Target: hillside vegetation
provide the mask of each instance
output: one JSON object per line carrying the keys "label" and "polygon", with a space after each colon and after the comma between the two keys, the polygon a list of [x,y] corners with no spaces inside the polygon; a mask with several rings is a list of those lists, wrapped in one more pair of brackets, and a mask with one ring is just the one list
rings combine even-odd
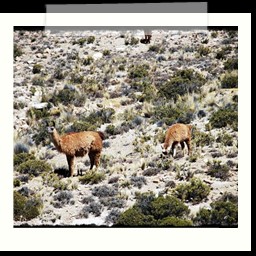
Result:
{"label": "hillside vegetation", "polygon": [[[141,44],[139,40],[145,36],[142,30],[128,31],[25,31],[14,31],[14,65],[13,106],[14,152],[13,173],[14,207],[14,226],[26,225],[31,226],[79,225],[160,227],[201,226],[237,227],[238,223],[238,37],[237,31],[219,30],[153,30],[151,44]],[[67,178],[68,168],[66,156],[58,152],[51,141],[46,128],[46,121],[55,121],[57,130],[61,134],[86,130],[98,130],[104,132],[105,137],[100,166],[96,172],[90,171],[89,157],[76,158],[76,167],[83,175]],[[161,148],[167,128],[171,125],[180,122],[194,125],[192,136],[192,153],[189,157],[178,148],[176,158],[162,156]]]}

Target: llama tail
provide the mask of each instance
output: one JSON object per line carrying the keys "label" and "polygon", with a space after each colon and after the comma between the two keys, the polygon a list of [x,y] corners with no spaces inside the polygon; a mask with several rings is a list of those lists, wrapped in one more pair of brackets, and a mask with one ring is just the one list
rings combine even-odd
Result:
{"label": "llama tail", "polygon": [[103,141],[105,138],[105,136],[103,132],[99,131],[98,132],[98,133],[100,136]]}

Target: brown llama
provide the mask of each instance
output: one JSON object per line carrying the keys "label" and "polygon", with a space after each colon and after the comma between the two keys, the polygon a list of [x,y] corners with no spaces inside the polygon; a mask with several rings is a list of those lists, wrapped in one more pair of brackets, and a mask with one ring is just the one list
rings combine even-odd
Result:
{"label": "brown llama", "polygon": [[162,145],[162,153],[166,156],[169,152],[174,158],[176,154],[176,148],[179,144],[180,145],[183,151],[186,146],[187,146],[188,151],[188,155],[190,155],[191,151],[191,139],[192,125],[189,125],[180,123],[176,123],[169,127],[166,133],[165,140],[163,144]]}
{"label": "brown llama", "polygon": [[66,154],[66,156],[69,168],[69,172],[71,177],[74,175],[75,163],[75,157],[82,157],[88,154],[90,161],[90,165],[91,163],[90,169],[94,168],[94,165],[98,168],[100,161],[101,152],[103,147],[104,134],[101,132],[91,131],[73,132],[60,136],[54,126],[48,126],[48,131],[55,146],[58,151],[62,153]]}

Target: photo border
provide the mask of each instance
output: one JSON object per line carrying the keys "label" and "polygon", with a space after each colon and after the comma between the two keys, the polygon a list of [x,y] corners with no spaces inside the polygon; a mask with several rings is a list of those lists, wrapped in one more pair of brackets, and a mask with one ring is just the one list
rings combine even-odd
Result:
{"label": "photo border", "polygon": [[[237,229],[207,228],[155,228],[151,229],[139,228],[112,229],[98,228],[88,229],[84,228],[78,229],[68,229],[64,228],[56,229],[51,228],[23,229],[13,229],[13,204],[12,200],[13,186],[13,178],[12,174],[13,166],[13,57],[13,27],[18,25],[27,26],[45,26],[45,14],[4,14],[5,25],[2,31],[3,35],[0,45],[0,54],[5,61],[0,66],[3,71],[3,80],[4,90],[1,94],[1,120],[5,120],[0,130],[4,136],[4,142],[2,147],[4,159],[3,172],[4,173],[0,186],[0,192],[4,200],[0,212],[0,224],[4,237],[0,246],[0,250],[12,250],[16,251],[29,250],[75,250],[88,251],[125,250],[129,251],[133,250],[184,251],[198,250],[209,251],[227,250],[234,251],[250,251],[251,247],[251,157],[250,153],[251,145],[251,14],[208,14],[208,26],[238,26],[239,46],[238,50],[239,62],[239,100],[238,104],[239,110],[239,152],[238,156],[239,166],[238,178],[239,182],[239,220]],[[176,25],[179,21],[184,25],[184,21],[192,25],[198,21],[196,14],[183,14],[167,16],[159,13],[158,19],[153,19],[145,13],[145,20],[134,14],[124,15],[98,14],[98,21],[81,19],[82,15],[72,14],[54,14],[55,18],[51,17],[53,22],[66,24],[72,19],[72,24],[76,23],[83,26],[100,25],[110,23],[113,27],[117,20],[121,18],[120,26],[130,25],[135,26],[141,19],[144,27],[147,19],[150,27],[155,23],[170,26]],[[127,19],[130,15],[135,19],[131,22]]]}

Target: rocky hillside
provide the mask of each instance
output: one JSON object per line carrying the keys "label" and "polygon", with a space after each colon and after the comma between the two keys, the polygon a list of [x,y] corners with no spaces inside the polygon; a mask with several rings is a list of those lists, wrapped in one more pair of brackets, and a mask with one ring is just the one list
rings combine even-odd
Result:
{"label": "rocky hillside", "polygon": [[[237,31],[219,30],[153,30],[150,44],[140,44],[140,39],[144,37],[143,31],[98,31],[14,31],[14,85],[13,89],[14,165],[13,171],[14,183],[14,226],[27,225],[35,226],[48,225],[157,226],[237,226],[238,164],[238,114],[237,110],[238,96],[238,42]],[[68,169],[66,156],[56,150],[47,132],[46,121],[50,122],[55,121],[57,131],[61,134],[86,130],[98,130],[104,132],[105,137],[99,170],[90,171],[89,156],[76,158],[76,170],[83,173],[74,177],[67,177]],[[178,147],[176,157],[162,156],[161,148],[167,128],[174,123],[185,123],[193,125],[192,140],[192,152],[189,156]]]}

